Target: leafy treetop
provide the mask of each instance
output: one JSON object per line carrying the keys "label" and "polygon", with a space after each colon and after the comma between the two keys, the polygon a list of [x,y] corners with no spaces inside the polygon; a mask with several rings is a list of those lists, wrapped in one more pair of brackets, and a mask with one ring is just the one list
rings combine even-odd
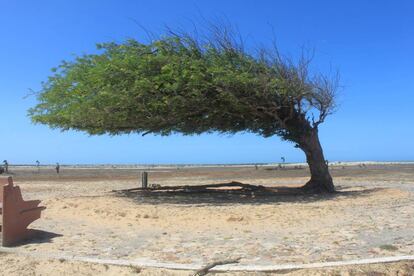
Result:
{"label": "leafy treetop", "polygon": [[311,75],[308,71],[310,59],[304,57],[295,63],[279,54],[277,49],[270,51],[261,50],[255,55],[249,53],[227,32],[217,32],[213,39],[200,40],[191,35],[173,33],[148,43],[142,43],[132,39],[122,43],[111,43],[99,44],[100,53],[80,56],[70,62],[62,62],[47,81],[38,95],[38,104],[28,112],[34,122],[46,124],[53,128],[80,130],[92,134],[151,133],[165,135],[178,132],[188,135],[210,132],[230,133],[251,132],[266,137],[277,135],[296,143],[303,133],[317,128],[333,110],[337,81],[322,75]]}

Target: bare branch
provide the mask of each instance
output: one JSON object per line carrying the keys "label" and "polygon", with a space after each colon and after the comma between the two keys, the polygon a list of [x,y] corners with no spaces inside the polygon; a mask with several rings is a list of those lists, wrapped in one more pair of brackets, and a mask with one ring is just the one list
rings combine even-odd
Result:
{"label": "bare branch", "polygon": [[213,262],[205,266],[201,269],[197,271],[192,275],[194,276],[202,276],[208,274],[209,270],[215,267],[216,266],[230,264],[239,262],[241,258],[236,258],[234,259],[225,260],[217,261]]}

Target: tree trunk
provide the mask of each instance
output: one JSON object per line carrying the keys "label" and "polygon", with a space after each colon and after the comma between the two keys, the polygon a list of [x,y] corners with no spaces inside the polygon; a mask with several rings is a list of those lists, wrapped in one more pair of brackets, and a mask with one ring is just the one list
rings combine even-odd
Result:
{"label": "tree trunk", "polygon": [[331,175],[330,175],[328,166],[326,163],[321,145],[319,139],[318,133],[318,129],[314,128],[305,135],[302,138],[299,144],[299,146],[305,153],[308,165],[309,165],[311,176],[311,178],[303,188],[305,190],[310,192],[319,193],[330,193],[335,192],[335,189]]}

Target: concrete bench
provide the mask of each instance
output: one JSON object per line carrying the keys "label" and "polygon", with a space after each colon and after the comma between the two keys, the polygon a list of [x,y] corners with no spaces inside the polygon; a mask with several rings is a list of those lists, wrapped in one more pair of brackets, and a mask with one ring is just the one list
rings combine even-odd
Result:
{"label": "concrete bench", "polygon": [[21,241],[30,237],[33,232],[31,229],[27,229],[28,225],[41,217],[41,211],[46,208],[39,206],[40,200],[23,201],[20,187],[13,185],[12,177],[4,178],[4,177],[0,179],[0,214],[2,217],[0,229],[1,233],[1,242],[2,246],[11,246]]}

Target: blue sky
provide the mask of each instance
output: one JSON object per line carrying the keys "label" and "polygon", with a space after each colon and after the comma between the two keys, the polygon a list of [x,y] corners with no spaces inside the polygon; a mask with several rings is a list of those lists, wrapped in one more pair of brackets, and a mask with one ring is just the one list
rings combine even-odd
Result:
{"label": "blue sky", "polygon": [[264,1],[260,0],[196,1],[131,1],[121,0],[94,1],[10,1],[0,0],[0,77],[1,115],[0,160],[8,159],[10,163],[32,163],[36,160],[46,163],[231,163],[278,162],[285,155],[287,162],[304,161],[304,154],[289,143],[281,141],[278,137],[264,138],[249,134],[229,136],[207,135],[184,137],[178,135],[166,137],[132,135],[115,137],[103,136],[92,137],[78,132],[62,132],[39,125],[32,125],[27,115],[27,109],[35,104],[35,97],[23,98],[29,93],[29,89],[37,90],[50,73],[50,69],[64,59],[69,60],[76,54],[92,53],[97,42],[120,41],[130,37],[143,40],[146,36],[136,22],[157,33],[161,33],[164,25],[189,29],[193,23],[202,24],[201,16],[207,19],[225,18],[237,27],[249,45],[270,44],[274,33],[282,52],[292,55],[299,52],[304,44],[316,49],[314,69],[325,71],[333,67],[341,72],[343,88],[341,93],[339,110],[322,125],[320,133],[327,160],[374,160],[383,161],[414,160],[414,109],[414,1]]}

